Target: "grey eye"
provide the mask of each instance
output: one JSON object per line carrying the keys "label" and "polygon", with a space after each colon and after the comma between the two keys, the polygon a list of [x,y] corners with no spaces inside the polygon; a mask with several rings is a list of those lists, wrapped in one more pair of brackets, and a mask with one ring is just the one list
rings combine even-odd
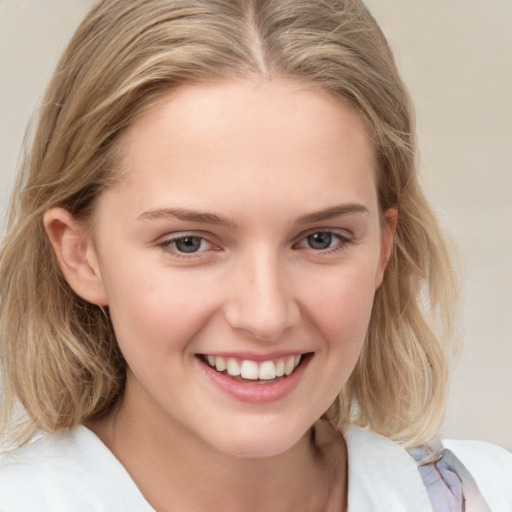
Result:
{"label": "grey eye", "polygon": [[201,247],[203,242],[202,238],[194,236],[187,236],[173,241],[174,246],[179,252],[186,253],[193,253],[198,251]]}
{"label": "grey eye", "polygon": [[331,246],[333,237],[331,233],[327,232],[317,232],[307,237],[307,241],[310,247],[314,249],[321,250],[329,248]]}

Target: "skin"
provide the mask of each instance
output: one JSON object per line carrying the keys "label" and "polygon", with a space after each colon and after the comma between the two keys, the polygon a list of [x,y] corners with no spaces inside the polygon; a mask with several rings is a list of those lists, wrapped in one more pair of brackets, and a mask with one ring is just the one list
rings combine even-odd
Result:
{"label": "skin", "polygon": [[[385,212],[385,223],[378,207],[375,180],[375,151],[363,118],[344,102],[310,86],[291,80],[264,82],[248,81],[187,85],[170,92],[133,124],[121,140],[123,157],[119,181],[99,197],[92,229],[88,229],[58,207],[46,212],[45,225],[68,283],[80,296],[93,303],[108,306],[119,344],[129,366],[126,391],[119,408],[105,419],[88,424],[122,462],[150,504],[157,510],[217,510],[221,499],[224,511],[294,510],[344,510],[346,505],[346,450],[342,437],[318,421],[349,377],[361,351],[376,289],[380,286],[392,246],[397,210]],[[269,403],[246,403],[225,394],[209,380],[197,354],[248,353],[260,357],[278,351],[311,354],[297,386],[283,398]],[[184,235],[199,246],[195,253],[182,253]],[[211,214],[191,217],[190,211]],[[312,244],[320,239],[327,247]]]}

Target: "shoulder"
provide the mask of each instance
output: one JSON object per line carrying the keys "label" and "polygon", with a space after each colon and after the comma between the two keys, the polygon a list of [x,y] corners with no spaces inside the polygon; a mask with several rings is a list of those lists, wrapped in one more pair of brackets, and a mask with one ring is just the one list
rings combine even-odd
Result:
{"label": "shoulder", "polygon": [[117,511],[152,511],[122,466],[95,435],[83,426],[73,431],[55,435],[45,435],[26,446],[0,456],[0,511],[5,512],[27,512],[47,510],[54,512],[85,511],[90,512],[102,510]]}
{"label": "shoulder", "polygon": [[464,440],[444,439],[443,445],[457,455],[460,460],[468,466],[475,466],[482,467],[483,471],[495,470],[497,469],[506,473],[510,476],[512,473],[512,453],[495,444],[483,441],[469,440]]}
{"label": "shoulder", "polygon": [[493,511],[512,510],[512,454],[501,447],[488,442],[468,440],[450,440],[443,440],[443,445],[455,455],[473,476],[482,494]]}
{"label": "shoulder", "polygon": [[[349,458],[349,511],[371,510],[376,511],[433,512],[428,493],[413,456],[397,443],[370,430],[352,426],[344,432]],[[443,446],[456,457],[472,476],[489,507],[494,512],[512,512],[512,454],[500,447],[487,442],[473,441],[443,440]]]}
{"label": "shoulder", "polygon": [[343,434],[347,445],[348,456],[349,486],[348,500],[350,512],[370,511],[375,512],[432,512],[430,501],[415,461],[404,448],[391,440],[370,430],[354,426],[350,426]]}

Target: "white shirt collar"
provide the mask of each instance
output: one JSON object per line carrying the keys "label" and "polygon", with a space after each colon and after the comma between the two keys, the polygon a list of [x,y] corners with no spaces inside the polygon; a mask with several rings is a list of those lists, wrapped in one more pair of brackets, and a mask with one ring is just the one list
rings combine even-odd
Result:
{"label": "white shirt collar", "polygon": [[392,441],[372,431],[357,427],[351,425],[344,434],[348,452],[348,512],[433,512],[430,501],[414,459],[403,448]]}

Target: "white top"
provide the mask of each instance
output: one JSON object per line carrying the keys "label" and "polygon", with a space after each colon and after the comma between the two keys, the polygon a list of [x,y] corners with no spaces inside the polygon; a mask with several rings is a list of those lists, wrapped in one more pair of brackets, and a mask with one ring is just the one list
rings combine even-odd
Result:
{"label": "white top", "polygon": [[[27,446],[0,457],[0,512],[154,512],[122,465],[94,433],[83,426],[72,432],[56,436],[45,436]],[[370,431],[356,427],[350,427],[345,434],[349,459],[349,471],[348,512],[432,512],[432,507],[414,459],[402,448],[388,439]],[[493,512],[512,512],[512,454],[492,444],[475,441],[445,441],[444,445],[452,451],[472,473],[485,499]]]}

